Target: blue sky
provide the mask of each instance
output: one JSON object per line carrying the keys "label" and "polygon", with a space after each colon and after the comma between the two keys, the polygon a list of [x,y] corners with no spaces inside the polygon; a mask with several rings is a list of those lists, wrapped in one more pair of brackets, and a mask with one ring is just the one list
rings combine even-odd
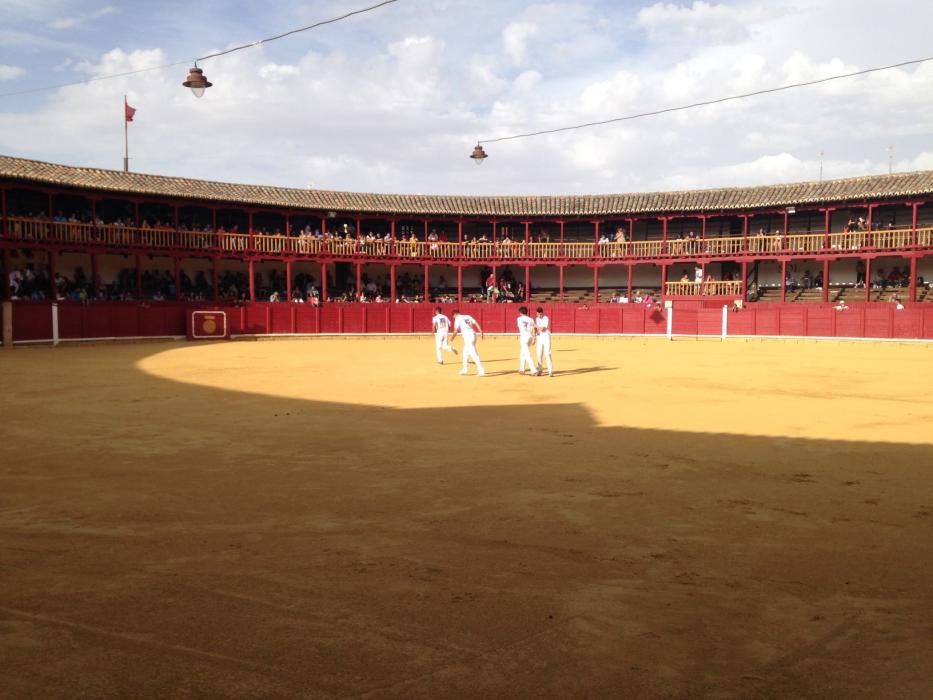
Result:
{"label": "blue sky", "polygon": [[[478,169],[467,157],[476,139],[566,125],[722,96],[922,56],[933,9],[910,0],[889,0],[882,18],[876,1],[817,0],[710,2],[541,2],[453,0],[402,0],[370,14],[201,64],[215,85],[198,101],[181,88],[185,66],[18,97],[0,97],[0,153],[79,165],[120,168],[122,160],[122,94],[139,110],[130,130],[132,170],[221,180],[349,190],[448,193],[561,193],[666,190],[816,179],[822,149],[827,178],[886,172],[891,144],[897,170],[933,168],[933,64],[744,102],[566,134],[488,145],[489,161]],[[0,94],[192,58],[366,6],[367,0],[315,0],[311,2],[77,2],[70,0],[0,0]]]}

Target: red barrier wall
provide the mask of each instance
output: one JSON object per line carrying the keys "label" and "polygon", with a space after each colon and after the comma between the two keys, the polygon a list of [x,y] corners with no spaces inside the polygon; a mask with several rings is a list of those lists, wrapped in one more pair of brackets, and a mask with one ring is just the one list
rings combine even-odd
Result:
{"label": "red barrier wall", "polygon": [[[184,336],[187,314],[194,308],[226,311],[231,334],[404,333],[430,333],[435,304],[330,304],[320,308],[305,304],[256,302],[242,307],[128,302],[82,304],[65,302],[58,304],[59,334],[62,340],[133,337]],[[862,338],[933,339],[933,305],[918,304],[898,312],[891,304],[866,304],[839,311],[829,305],[753,304],[738,312],[728,312],[728,335]],[[667,310],[639,305],[595,305],[589,308],[572,304],[542,304],[556,333],[607,334],[666,334]],[[48,302],[14,302],[14,342],[52,340],[52,305]],[[720,336],[723,309],[693,304],[684,307],[674,306],[673,334]],[[460,310],[475,317],[487,333],[515,333],[516,305],[464,304]],[[442,304],[442,310],[450,316],[456,305]]]}

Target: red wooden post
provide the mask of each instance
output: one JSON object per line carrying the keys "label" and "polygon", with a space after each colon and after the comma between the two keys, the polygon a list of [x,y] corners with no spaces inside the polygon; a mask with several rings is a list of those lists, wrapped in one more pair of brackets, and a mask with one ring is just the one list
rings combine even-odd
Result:
{"label": "red wooden post", "polygon": [[594,265],[593,270],[594,298],[594,304],[597,304],[599,301],[599,267]]}
{"label": "red wooden post", "polygon": [[666,296],[667,292],[666,282],[667,283],[668,264],[661,262],[661,288],[660,293],[662,296]]}
{"label": "red wooden post", "polygon": [[136,299],[141,301],[143,294],[143,282],[142,259],[141,255],[135,255],[136,269]]}
{"label": "red wooden post", "polygon": [[212,258],[212,294],[213,300],[216,304],[220,299],[219,279],[219,261],[216,256]]}
{"label": "red wooden post", "polygon": [[96,300],[98,293],[98,260],[97,255],[94,251],[90,253],[92,273],[91,274],[91,287],[93,296]]}
{"label": "red wooden post", "polygon": [[47,191],[47,202],[48,210],[47,215],[50,219],[54,216],[53,207],[53,195],[51,191]]}
{"label": "red wooden post", "polygon": [[705,215],[701,215],[701,240],[705,241],[707,236],[708,224],[708,216],[704,214]]}
{"label": "red wooden post", "polygon": [[423,220],[423,233],[424,231],[423,240],[427,241],[429,233],[429,222],[427,218]]}
{"label": "red wooden post", "polygon": [[176,231],[179,227],[179,206],[175,205],[173,208],[173,224]]}
{"label": "red wooden post", "polygon": [[742,282],[741,291],[743,303],[748,300],[748,289],[747,285],[748,277],[748,263],[747,259],[743,259],[741,263],[742,277]]}
{"label": "red wooden post", "polygon": [[917,270],[917,254],[914,254],[910,259],[910,273],[909,277],[908,300],[910,302],[916,302]]}
{"label": "red wooden post", "polygon": [[429,265],[424,263],[423,290],[423,302],[430,302],[429,273]]}
{"label": "red wooden post", "polygon": [[138,227],[141,226],[142,221],[141,220],[140,206],[140,202],[138,199],[134,201],[134,222],[135,220],[134,226]]}
{"label": "red wooden post", "polygon": [[633,289],[633,271],[634,265],[629,263],[627,274],[627,297],[631,303]]}
{"label": "red wooden post", "polygon": [[9,300],[11,295],[10,288],[8,281],[10,272],[11,272],[10,263],[9,249],[3,247],[2,252],[3,273],[2,284],[2,290],[0,290],[0,296],[4,301]]}
{"label": "red wooden post", "polygon": [[459,264],[457,266],[457,283],[458,293],[457,295],[458,305],[462,305],[463,301],[463,266]]}
{"label": "red wooden post", "polygon": [[559,224],[559,242],[561,245],[561,255],[563,255],[564,233],[565,223],[562,219],[558,222]]}
{"label": "red wooden post", "polygon": [[871,285],[871,279],[872,257],[867,257],[865,263],[865,292],[864,299],[867,303],[870,301]]}
{"label": "red wooden post", "polygon": [[[564,302],[564,265],[560,263],[559,268],[559,302],[562,303]],[[561,234],[563,234],[563,222],[561,222]],[[563,238],[563,235],[560,236]]]}
{"label": "red wooden post", "polygon": [[823,303],[827,303],[829,299],[830,265],[830,259],[825,259],[823,265],[823,273],[822,296]]}
{"label": "red wooden post", "polygon": [[[397,265],[391,263],[389,267],[390,277],[390,302],[395,304],[396,298],[396,271]],[[394,229],[394,220],[393,222],[393,231]]]}
{"label": "red wooden post", "polygon": [[787,266],[787,262],[784,258],[781,262],[781,302],[784,303],[786,302],[786,288]]}
{"label": "red wooden post", "polygon": [[328,280],[327,275],[327,263],[321,263],[321,304],[327,303],[327,284]]}
{"label": "red wooden post", "polygon": [[[525,265],[525,296],[524,301],[529,302],[531,299],[530,282],[531,284],[531,269],[530,265]],[[526,227],[526,238],[528,232]]]}
{"label": "red wooden post", "polygon": [[50,249],[48,252],[49,268],[49,298],[53,301],[57,301],[57,289],[55,279],[57,264],[58,251],[55,249]]}
{"label": "red wooden post", "polygon": [[254,214],[253,210],[248,210],[248,220],[247,224],[248,228],[248,249],[251,251],[255,250],[254,231]]}
{"label": "red wooden post", "polygon": [[175,300],[177,301],[181,300],[181,285],[180,283],[181,279],[180,274],[181,270],[180,259],[178,256],[173,256],[173,260],[175,293]]}
{"label": "red wooden post", "polygon": [[662,242],[661,251],[663,255],[667,249],[667,245],[668,225],[669,217],[661,217],[662,225]]}
{"label": "red wooden post", "polygon": [[491,221],[492,227],[492,241],[493,243],[497,242],[497,227],[498,221],[494,220]]}
{"label": "red wooden post", "polygon": [[746,214],[742,214],[743,222],[743,243],[742,252],[748,252],[748,239],[749,231],[750,215]]}
{"label": "red wooden post", "polygon": [[832,213],[833,209],[826,207],[824,217],[824,240],[823,249],[830,249],[830,238]]}
{"label": "red wooden post", "polygon": [[463,223],[462,218],[458,222],[458,244],[462,246],[463,240]]}
{"label": "red wooden post", "polygon": [[600,251],[598,245],[599,237],[600,221],[593,221],[594,227],[594,257],[599,257]]}
{"label": "red wooden post", "polygon": [[256,301],[255,274],[254,259],[249,259],[248,264],[248,278],[249,299],[252,303]]}
{"label": "red wooden post", "polygon": [[910,246],[916,246],[918,241],[917,237],[918,221],[918,209],[920,205],[919,201],[912,204],[912,223],[911,228],[912,228]]}
{"label": "red wooden post", "polygon": [[789,234],[789,212],[785,208],[784,215],[784,221],[782,239],[780,248],[783,250],[786,248],[786,239]]}
{"label": "red wooden post", "polygon": [[355,266],[356,277],[355,284],[355,292],[358,300],[360,295],[362,291],[362,266],[360,263],[356,263]]}
{"label": "red wooden post", "polygon": [[292,299],[293,289],[292,274],[292,270],[293,264],[291,260],[286,260],[286,301],[291,303]]}

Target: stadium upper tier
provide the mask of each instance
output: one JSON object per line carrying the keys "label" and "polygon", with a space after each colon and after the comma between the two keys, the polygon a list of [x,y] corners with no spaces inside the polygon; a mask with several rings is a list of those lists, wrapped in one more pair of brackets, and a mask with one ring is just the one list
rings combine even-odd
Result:
{"label": "stadium upper tier", "polygon": [[153,197],[194,202],[336,213],[351,216],[355,215],[511,218],[541,218],[624,217],[675,215],[679,216],[763,211],[819,205],[864,207],[869,203],[882,204],[910,198],[933,198],[933,171],[927,171],[753,187],[711,189],[669,192],[590,195],[514,196],[421,195],[344,192],[228,183],[55,164],[0,155],[0,182],[75,190],[112,196]]}

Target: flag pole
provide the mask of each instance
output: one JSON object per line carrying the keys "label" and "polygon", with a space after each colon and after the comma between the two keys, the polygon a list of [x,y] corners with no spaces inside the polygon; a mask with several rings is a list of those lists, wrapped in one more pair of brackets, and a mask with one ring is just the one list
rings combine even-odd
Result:
{"label": "flag pole", "polygon": [[124,151],[123,168],[124,172],[128,172],[128,136],[127,101],[127,97],[125,94],[124,99]]}

